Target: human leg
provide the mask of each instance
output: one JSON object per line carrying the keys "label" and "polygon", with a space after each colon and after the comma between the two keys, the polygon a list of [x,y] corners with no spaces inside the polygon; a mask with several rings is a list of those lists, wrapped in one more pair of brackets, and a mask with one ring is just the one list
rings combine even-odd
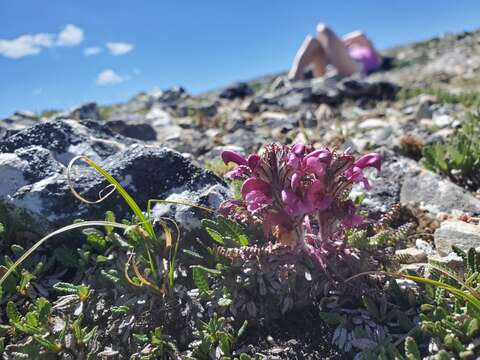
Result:
{"label": "human leg", "polygon": [[308,35],[297,52],[287,78],[294,80],[298,80],[302,78],[306,67],[312,64],[313,66],[314,76],[322,76],[325,72],[325,68],[327,64],[325,52],[317,39],[309,35]]}
{"label": "human leg", "polygon": [[325,51],[329,63],[335,67],[339,74],[346,76],[352,75],[354,73],[360,71],[359,65],[350,57],[347,46],[336,35],[333,31],[324,24],[319,24],[317,27],[317,39]]}

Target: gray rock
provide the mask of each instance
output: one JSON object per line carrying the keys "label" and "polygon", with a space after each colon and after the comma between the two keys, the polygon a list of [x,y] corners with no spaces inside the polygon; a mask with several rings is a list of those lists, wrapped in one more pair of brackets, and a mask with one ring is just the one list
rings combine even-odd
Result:
{"label": "gray rock", "polygon": [[480,225],[473,224],[455,220],[447,220],[449,221],[442,222],[439,228],[434,232],[434,240],[437,250],[440,255],[446,255],[452,251],[452,245],[457,246],[463,250],[467,250],[470,248],[476,248],[480,247]]}
{"label": "gray rock", "polygon": [[40,119],[33,113],[30,112],[18,111],[11,116],[0,121],[0,140],[4,137],[8,136],[14,133],[39,123]]}
{"label": "gray rock", "polygon": [[416,101],[418,101],[418,105],[414,113],[414,117],[419,120],[422,119],[431,119],[433,114],[432,105],[436,103],[438,101],[436,97],[432,95],[430,95],[422,94],[415,98]]}
{"label": "gray rock", "polygon": [[379,215],[387,211],[400,201],[400,193],[402,185],[406,178],[410,176],[420,169],[419,165],[413,160],[398,155],[387,149],[383,148],[378,150],[383,159],[382,169],[378,175],[370,181],[371,189],[367,191],[359,183],[354,186],[353,196],[366,191],[367,195],[362,204],[362,208],[369,212],[373,216]]}
{"label": "gray rock", "polygon": [[[119,219],[131,217],[131,211],[117,193],[98,205],[88,205],[76,200],[69,189],[64,167],[73,156],[83,154],[89,156],[120,182],[144,210],[149,199],[181,199],[193,204],[201,204],[214,208],[226,197],[227,189],[223,181],[213,174],[199,168],[178,153],[167,148],[149,147],[138,144],[132,145],[129,140],[109,132],[108,128],[97,124],[97,129],[91,124],[87,127],[73,120],[61,120],[37,125],[22,131],[0,143],[0,171],[2,175],[0,182],[0,202],[8,208],[16,217],[41,233],[53,228],[71,223],[75,219],[102,219],[106,210],[114,211]],[[88,199],[97,199],[99,191],[108,184],[92,169],[80,163],[73,168],[72,179],[75,189]],[[178,209],[180,214],[175,213],[175,207],[162,210],[162,215],[168,214],[179,220],[191,219],[184,228],[192,229],[198,222],[195,218],[196,212],[187,206]],[[100,136],[106,137],[110,135],[107,144],[99,149],[96,142]],[[99,143],[104,144],[104,138]]]}
{"label": "gray rock", "polygon": [[480,200],[474,197],[462,188],[454,184],[447,179],[443,179],[438,175],[426,170],[419,170],[416,174],[406,177],[401,189],[400,198],[401,205],[419,205],[433,214],[441,212],[445,212],[449,213],[453,210],[458,210],[462,212],[467,212],[476,214],[480,213]]}
{"label": "gray rock", "polygon": [[72,158],[78,155],[85,155],[90,157],[95,161],[99,161],[119,151],[126,146],[134,142],[114,133],[106,126],[98,122],[86,120],[79,121],[66,119],[67,120],[55,120],[43,122],[16,133],[0,141],[0,152],[7,153],[12,153],[23,148],[33,146],[37,146],[49,150],[54,158],[63,165],[67,165]]}

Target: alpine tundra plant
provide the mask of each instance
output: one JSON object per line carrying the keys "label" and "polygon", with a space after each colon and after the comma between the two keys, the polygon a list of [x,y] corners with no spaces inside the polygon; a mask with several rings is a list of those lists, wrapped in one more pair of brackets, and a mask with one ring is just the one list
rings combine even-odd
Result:
{"label": "alpine tundra plant", "polygon": [[221,205],[220,211],[243,222],[251,221],[262,224],[265,237],[273,234],[279,245],[288,246],[293,252],[304,252],[325,271],[327,265],[327,260],[332,253],[348,255],[349,251],[346,241],[345,231],[362,223],[363,219],[357,212],[355,203],[349,198],[353,183],[362,183],[366,189],[371,188],[363,170],[371,166],[379,171],[381,166],[381,157],[375,153],[369,153],[357,159],[347,152],[341,153],[326,148],[316,149],[311,146],[300,144],[285,146],[271,144],[266,146],[263,154],[252,154],[246,157],[232,151],[224,151],[221,156],[225,164],[234,163],[238,166],[224,176],[229,179],[242,181],[241,192],[241,200],[228,200]]}

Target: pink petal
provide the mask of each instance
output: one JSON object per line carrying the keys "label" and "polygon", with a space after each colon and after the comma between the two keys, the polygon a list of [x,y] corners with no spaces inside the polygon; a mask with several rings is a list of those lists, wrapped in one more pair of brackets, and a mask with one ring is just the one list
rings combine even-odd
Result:
{"label": "pink petal", "polygon": [[241,190],[242,197],[245,198],[249,192],[256,190],[258,190],[264,193],[265,194],[269,194],[271,189],[270,184],[267,183],[260,179],[253,177],[252,177],[248,179],[243,183]]}
{"label": "pink petal", "polygon": [[327,149],[318,149],[320,150],[316,150],[308,154],[305,158],[305,159],[312,158],[316,158],[323,162],[327,163],[330,162],[332,155],[332,153]]}
{"label": "pink petal", "polygon": [[256,154],[251,154],[247,159],[248,167],[249,165],[250,169],[254,170],[257,165],[258,164],[260,160],[260,156]]}
{"label": "pink petal", "polygon": [[300,186],[301,180],[301,176],[299,173],[295,173],[292,175],[291,182],[291,187],[294,192],[297,191],[298,187]]}
{"label": "pink petal", "polygon": [[303,144],[296,144],[292,146],[291,151],[293,153],[298,156],[303,156],[305,149],[305,145]]}
{"label": "pink petal", "polygon": [[365,155],[364,155],[357,160],[354,164],[357,168],[363,169],[367,167],[373,167],[380,171],[381,165],[381,157],[379,154],[375,153],[370,153]]}
{"label": "pink petal", "polygon": [[241,165],[223,175],[228,179],[233,179],[231,180],[238,179],[243,179],[251,174],[251,170],[248,166]]}
{"label": "pink petal", "polygon": [[238,165],[243,165],[247,166],[248,164],[246,159],[241,155],[233,151],[227,150],[226,150],[222,152],[221,157],[225,164],[228,164],[229,162],[233,162],[237,164]]}
{"label": "pink petal", "polygon": [[327,164],[321,161],[321,159],[316,158],[312,157],[305,160],[306,168],[308,170],[313,173],[319,177],[325,176]]}

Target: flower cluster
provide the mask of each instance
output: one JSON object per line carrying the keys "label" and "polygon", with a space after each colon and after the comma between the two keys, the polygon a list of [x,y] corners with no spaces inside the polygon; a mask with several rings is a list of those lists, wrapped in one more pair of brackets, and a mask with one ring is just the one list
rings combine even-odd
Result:
{"label": "flower cluster", "polygon": [[226,174],[226,178],[244,181],[241,188],[242,202],[228,201],[221,205],[221,209],[230,215],[241,212],[242,208],[251,217],[262,223],[266,235],[273,232],[279,242],[297,248],[306,250],[318,262],[323,265],[323,252],[328,252],[332,245],[339,242],[343,243],[344,230],[361,223],[362,219],[356,212],[356,207],[349,197],[353,183],[362,183],[367,190],[370,184],[362,171],[369,166],[380,170],[381,160],[379,154],[373,153],[367,154],[357,159],[348,153],[339,154],[327,148],[317,149],[301,144],[286,146],[272,144],[267,146],[261,155],[253,154],[246,158],[232,151],[223,151],[222,158],[226,164],[232,162],[238,165],[235,169]]}

